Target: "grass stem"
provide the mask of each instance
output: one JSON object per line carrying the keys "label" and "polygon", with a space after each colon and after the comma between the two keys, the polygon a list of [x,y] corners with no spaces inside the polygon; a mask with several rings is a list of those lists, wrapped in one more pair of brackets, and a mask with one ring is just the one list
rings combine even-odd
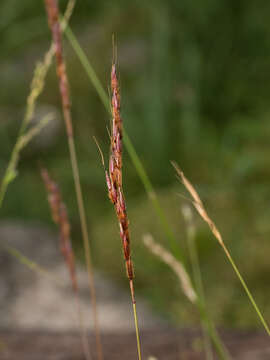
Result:
{"label": "grass stem", "polygon": [[239,270],[231,256],[226,246],[223,243],[223,249],[236,274],[244,289],[247,295],[257,314],[267,333],[270,337],[270,330],[268,325],[264,317],[257,304],[248,287]]}
{"label": "grass stem", "polygon": [[55,45],[55,55],[57,66],[57,72],[59,84],[59,88],[61,97],[63,114],[66,127],[70,157],[78,207],[83,239],[85,257],[86,261],[91,302],[93,313],[94,325],[98,358],[99,360],[103,360],[103,354],[101,342],[97,311],[97,305],[92,262],[91,257],[91,252],[84,204],[80,181],[78,164],[75,147],[72,123],[71,110],[71,103],[69,93],[68,81],[63,53],[62,42],[62,33],[59,20],[59,15],[58,2],[55,0],[45,0],[45,2],[48,18],[49,25],[51,29],[53,41]]}
{"label": "grass stem", "polygon": [[138,324],[137,316],[136,303],[132,303],[133,307],[134,320],[136,332],[137,345],[138,359],[140,360],[142,359],[141,354],[140,335],[139,337],[139,333]]}
{"label": "grass stem", "polygon": [[185,176],[183,172],[175,162],[172,162],[172,165],[175,169],[181,181],[191,196],[193,205],[201,217],[208,225],[212,233],[222,248],[232,267],[236,274],[248,297],[256,313],[269,337],[270,335],[270,331],[269,327],[251,293],[246,283],[241,274],[224,242],[221,234],[213,221],[209,216],[197,192],[194,187],[190,182]]}

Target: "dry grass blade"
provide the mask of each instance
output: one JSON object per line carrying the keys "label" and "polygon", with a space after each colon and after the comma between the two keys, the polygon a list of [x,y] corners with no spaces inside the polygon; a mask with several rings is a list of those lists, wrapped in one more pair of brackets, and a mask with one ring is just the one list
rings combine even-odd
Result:
{"label": "dry grass blade", "polygon": [[80,181],[77,157],[76,152],[73,134],[71,111],[71,103],[70,99],[68,81],[63,53],[61,25],[60,24],[59,17],[58,0],[45,0],[45,4],[47,12],[49,26],[51,30],[55,50],[55,54],[59,87],[61,97],[63,114],[66,127],[70,156],[77,200],[82,232],[88,276],[88,278],[91,302],[93,313],[97,352],[99,360],[103,360],[103,355],[101,342],[99,325],[97,311],[96,296],[90,246],[85,210]]}
{"label": "dry grass blade", "polygon": [[185,176],[183,172],[180,168],[176,162],[171,162],[181,180],[183,184],[192,197],[193,201],[192,201],[194,206],[202,218],[208,225],[211,231],[221,246],[232,266],[244,289],[258,316],[268,335],[270,336],[270,330],[268,325],[264,317],[254,299],[250,291],[237,266],[232,258],[230,253],[223,241],[222,237],[214,222],[211,219],[207,213],[203,204],[197,192],[193,186],[190,182]]}
{"label": "dry grass blade", "polygon": [[50,207],[53,220],[59,227],[60,241],[60,248],[66,264],[69,271],[71,281],[76,303],[78,315],[79,322],[81,330],[82,344],[84,351],[86,359],[90,360],[91,358],[87,336],[82,320],[82,316],[80,307],[78,287],[77,277],[76,275],[75,258],[70,238],[70,225],[67,213],[66,207],[62,199],[59,187],[56,182],[53,181],[49,175],[48,171],[44,168],[41,168],[41,173],[48,195],[48,200]]}
{"label": "dry grass blade", "polygon": [[146,234],[143,238],[144,245],[155,255],[158,257],[174,271],[178,278],[185,296],[194,304],[195,304],[197,300],[197,296],[194,290],[188,274],[182,264],[167,250],[159,244],[155,242],[151,234]]}
{"label": "dry grass blade", "polygon": [[18,140],[18,147],[19,151],[23,149],[34,137],[38,135],[45,126],[54,119],[54,114],[50,114],[50,113],[46,115],[38,122],[38,124],[29,129],[25,134],[21,135],[19,139]]}
{"label": "dry grass blade", "polygon": [[17,139],[14,147],[12,151],[11,156],[0,186],[0,209],[7,190],[8,185],[16,178],[17,174],[17,167],[19,160],[21,152],[34,137],[39,134],[44,127],[53,119],[53,114],[48,114],[40,120],[38,124],[23,132],[19,135]]}
{"label": "dry grass blade", "polygon": [[[120,229],[120,237],[121,237],[127,275],[129,282],[134,314],[134,320],[136,332],[138,356],[139,360],[141,359],[141,351],[139,334],[137,318],[136,305],[133,280],[134,280],[134,271],[131,256],[130,241],[129,224],[122,184],[122,149],[123,127],[120,112],[120,92],[116,70],[116,65],[113,61],[111,73],[111,91],[112,95],[111,104],[112,115],[111,144],[111,149],[109,163],[109,171],[105,171],[109,199],[113,203],[118,220]],[[104,162],[103,157],[101,152],[102,161]]]}
{"label": "dry grass blade", "polygon": [[213,221],[210,219],[198,194],[193,186],[185,176],[181,169],[179,167],[175,162],[172,162],[172,164],[180,178],[183,184],[190,194],[192,196],[193,200],[192,202],[194,206],[200,215],[210,228],[213,234],[221,245],[224,246],[223,240],[220,233],[217,228]]}

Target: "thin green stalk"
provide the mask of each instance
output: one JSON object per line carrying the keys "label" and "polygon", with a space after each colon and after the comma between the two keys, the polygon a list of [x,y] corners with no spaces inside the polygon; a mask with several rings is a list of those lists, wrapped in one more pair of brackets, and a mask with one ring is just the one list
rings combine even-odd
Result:
{"label": "thin green stalk", "polygon": [[141,349],[139,333],[138,323],[137,316],[136,303],[133,303],[133,308],[134,320],[136,332],[137,345],[138,359],[140,360],[142,359],[141,354]]}
{"label": "thin green stalk", "polygon": [[19,160],[21,152],[34,137],[38,135],[41,131],[49,122],[53,120],[53,114],[48,114],[38,122],[39,123],[29,129],[22,132],[20,131],[15,144],[13,148],[9,162],[4,174],[0,187],[0,209],[2,206],[2,204],[6,194],[8,186],[17,176],[17,167]]}
{"label": "thin green stalk", "polygon": [[74,294],[75,306],[76,306],[78,318],[78,328],[80,329],[82,345],[86,360],[91,360],[92,358],[90,351],[90,347],[87,334],[87,330],[85,326],[84,327],[83,314],[81,308],[79,296],[78,292],[77,292],[75,293]]}
{"label": "thin green stalk", "polygon": [[[192,269],[195,285],[196,290],[201,300],[202,304],[206,312],[206,304],[203,285],[199,260],[195,238],[196,232],[195,224],[193,222],[191,209],[187,205],[182,207],[182,213],[186,223],[188,249],[191,263]],[[210,337],[209,337],[207,324],[201,319],[201,324],[203,336],[205,352],[208,360],[213,360],[213,353],[211,345]]]}
{"label": "thin green stalk", "polygon": [[227,350],[224,346],[219,336],[208,315],[205,310],[205,308],[199,297],[198,296],[196,304],[200,314],[201,319],[203,320],[206,325],[213,344],[218,354],[222,360],[229,360],[232,358],[231,357]]}
{"label": "thin green stalk", "polygon": [[69,41],[78,57],[81,63],[86,71],[89,78],[90,78],[93,85],[98,94],[106,109],[110,112],[110,103],[109,98],[94,69],[90,63],[86,55],[73,33],[70,27],[68,26],[67,26],[65,31],[65,35],[66,35]]}
{"label": "thin green stalk", "polygon": [[184,260],[181,251],[180,246],[178,246],[177,241],[173,232],[172,231],[165,214],[161,206],[156,193],[150,180],[138,155],[125,129],[123,132],[124,136],[123,140],[126,147],[127,151],[140,178],[142,182],[146,192],[153,206],[162,226],[164,233],[169,241],[170,248],[175,256],[184,264]]}
{"label": "thin green stalk", "polygon": [[234,270],[244,289],[257,314],[267,333],[270,337],[270,330],[268,325],[258,306],[247,285],[230,254],[224,243],[223,246],[224,244],[223,248],[226,255]]}

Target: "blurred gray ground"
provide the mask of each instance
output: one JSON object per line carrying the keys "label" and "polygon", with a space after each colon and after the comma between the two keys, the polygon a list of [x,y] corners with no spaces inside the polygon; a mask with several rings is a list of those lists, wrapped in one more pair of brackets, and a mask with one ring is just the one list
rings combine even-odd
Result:
{"label": "blurred gray ground", "polygon": [[[1,248],[0,253],[0,328],[34,330],[74,330],[78,324],[74,297],[70,288],[69,275],[59,251],[57,235],[45,227],[39,224],[25,224],[21,222],[0,222],[0,239],[1,245],[7,245],[18,250],[42,267],[48,270],[50,277],[31,270]],[[126,291],[98,272],[95,272],[95,276],[100,324],[102,331],[121,331],[133,329],[132,311],[128,289]],[[79,282],[81,307],[85,326],[92,329],[92,319],[86,271],[77,265],[77,273]],[[137,299],[140,325],[141,329],[150,329],[166,324],[152,312],[142,299]]]}
{"label": "blurred gray ground", "polygon": [[[12,332],[0,330],[0,339],[3,343],[0,353],[1,360],[85,360],[85,358],[82,352],[80,339],[79,335],[72,332],[66,332],[14,331]],[[204,360],[205,356],[202,345],[201,338],[201,333],[195,329],[165,330],[155,329],[157,330],[141,331],[141,335],[143,352],[143,358],[149,360]],[[268,360],[270,357],[270,350],[269,341],[267,335],[256,332],[240,331],[227,331],[222,333],[223,339],[230,351],[231,356],[233,360]],[[107,333],[102,335],[102,340],[104,352],[104,359],[117,360],[123,359],[134,360],[138,360],[134,332],[126,331],[122,333]],[[93,360],[97,359],[95,348],[95,341],[93,333],[89,336],[91,352],[93,356]],[[215,356],[215,360],[219,358]]]}
{"label": "blurred gray ground", "polygon": [[[80,338],[77,331],[78,327],[73,295],[70,288],[69,276],[59,252],[57,235],[51,232],[48,228],[38,224],[28,224],[16,222],[0,222],[0,237],[1,245],[6,245],[15,248],[44,268],[48,270],[50,276],[45,276],[31,270],[1,248],[0,259],[0,358],[4,360],[27,359],[51,360],[60,359],[79,360],[84,358],[82,353]],[[96,271],[95,276],[98,300],[99,317],[101,326],[105,357],[112,359],[136,359],[136,346],[129,293]],[[143,349],[145,357],[154,356],[158,359],[182,359],[197,360],[204,358],[202,345],[201,332],[195,329],[173,329],[150,310],[147,305],[142,299],[138,298],[138,311]],[[228,330],[220,333],[235,360],[262,360],[270,358],[270,349],[268,337],[264,333],[243,331],[232,331]],[[80,289],[81,309],[83,313],[84,324],[92,331],[92,317],[89,302],[89,294],[87,276],[84,269],[78,268],[78,274]],[[90,342],[91,348],[95,355],[94,336],[90,334]]]}

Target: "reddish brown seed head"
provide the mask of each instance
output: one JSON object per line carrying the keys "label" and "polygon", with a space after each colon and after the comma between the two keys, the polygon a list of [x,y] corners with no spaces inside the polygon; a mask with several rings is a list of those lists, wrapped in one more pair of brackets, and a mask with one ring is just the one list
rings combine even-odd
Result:
{"label": "reddish brown seed head", "polygon": [[109,175],[106,171],[106,181],[109,193],[109,197],[114,204],[115,211],[119,222],[120,231],[120,235],[122,242],[123,251],[126,264],[127,275],[130,281],[134,276],[130,252],[130,245],[128,225],[129,225],[126,210],[126,206],[122,188],[122,122],[120,114],[120,95],[115,63],[114,65],[113,63],[111,73],[111,86],[112,96],[111,100],[112,110],[112,123],[111,146],[111,152],[109,162]]}

